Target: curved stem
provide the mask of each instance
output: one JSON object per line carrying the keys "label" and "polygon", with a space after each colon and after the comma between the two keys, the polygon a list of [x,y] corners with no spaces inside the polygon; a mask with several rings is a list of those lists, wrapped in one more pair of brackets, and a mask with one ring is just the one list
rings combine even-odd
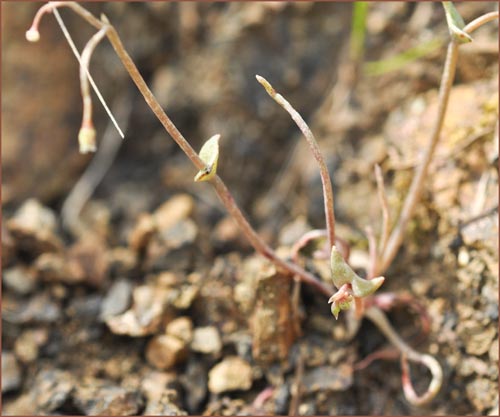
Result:
{"label": "curved stem", "polygon": [[92,119],[92,101],[90,93],[89,82],[87,74],[89,70],[90,59],[95,48],[103,38],[105,36],[107,28],[103,27],[95,34],[92,37],[87,43],[81,55],[79,76],[80,76],[81,93],[83,102],[83,110],[82,127],[93,126]]}
{"label": "curved stem", "polygon": [[317,162],[319,167],[323,190],[324,204],[327,231],[330,250],[335,244],[335,227],[334,204],[332,184],[328,169],[318,144],[312,132],[307,124],[301,116],[281,94],[278,94],[267,80],[258,75],[256,77],[258,81],[265,89],[268,94],[282,107],[286,110],[304,135],[313,155]]}
{"label": "curved stem", "polygon": [[495,20],[499,18],[499,12],[497,11],[493,11],[495,12],[490,12],[483,15],[477,18],[471,22],[466,25],[463,29],[464,32],[469,33],[473,32],[474,31],[483,25],[491,21]]}
{"label": "curved stem", "polygon": [[[376,307],[371,307],[365,311],[365,316],[372,321],[387,338],[402,354],[402,368],[403,372],[402,376],[403,386],[405,396],[410,403],[414,405],[422,405],[427,403],[433,399],[437,394],[442,386],[443,374],[441,366],[435,358],[429,355],[420,353],[411,348],[396,332],[389,322],[383,311]],[[421,364],[428,368],[432,375],[432,379],[426,392],[420,396],[416,394],[411,383],[407,360]]]}

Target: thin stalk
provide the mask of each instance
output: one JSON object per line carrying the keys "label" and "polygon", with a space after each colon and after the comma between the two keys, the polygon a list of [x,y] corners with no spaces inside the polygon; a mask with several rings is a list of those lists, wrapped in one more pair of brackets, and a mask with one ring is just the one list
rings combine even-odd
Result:
{"label": "thin stalk", "polygon": [[[408,401],[415,405],[422,405],[427,403],[433,399],[439,391],[442,385],[443,375],[441,366],[437,360],[431,356],[426,354],[422,354],[412,349],[396,332],[389,322],[385,314],[378,307],[371,307],[365,311],[364,316],[371,320],[395,347],[401,352],[402,358],[402,383],[405,395]],[[428,368],[432,375],[432,379],[427,390],[423,395],[419,396],[414,391],[409,375],[408,365],[407,360],[421,364]]]}
{"label": "thin stalk", "polygon": [[375,166],[375,175],[377,186],[379,200],[382,212],[382,227],[381,234],[378,247],[378,256],[380,256],[384,253],[387,242],[389,236],[391,219],[390,218],[389,206],[382,173],[381,167],[377,163]]}
{"label": "thin stalk", "polygon": [[328,170],[319,146],[312,132],[307,124],[300,115],[282,95],[276,92],[269,82],[263,77],[256,75],[257,80],[265,89],[268,94],[282,107],[286,110],[302,132],[319,166],[323,190],[326,225],[330,250],[335,244],[335,227],[334,204],[332,184]]}
{"label": "thin stalk", "polygon": [[[116,119],[113,115],[91,75],[88,69],[88,64],[83,66],[82,62],[81,57],[73,41],[71,36],[64,23],[54,3],[50,3],[45,6],[51,6],[49,10],[53,11],[55,17],[71,49],[74,54],[80,65],[80,70],[82,67],[84,68],[89,81],[93,88],[98,98],[121,137],[124,138],[124,135],[116,120]],[[33,24],[31,29],[27,33],[35,29],[38,37],[39,37],[37,26]],[[61,3],[60,6],[65,6],[66,4]],[[92,18],[94,17],[90,15]]]}
{"label": "thin stalk", "polygon": [[[434,153],[441,132],[448,103],[449,97],[455,74],[458,55],[459,43],[453,39],[449,43],[440,87],[439,96],[438,114],[434,127],[432,131],[430,140],[422,160],[413,179],[398,220],[388,240],[387,245],[382,256],[382,261],[379,266],[380,270],[375,273],[380,274],[385,272],[395,257],[401,245],[408,223],[414,212],[417,203],[420,198],[424,182],[428,173],[428,169]],[[486,23],[499,18],[499,12],[492,12],[484,15],[467,24],[462,30],[469,34]]]}
{"label": "thin stalk", "polygon": [[[82,7],[75,3],[69,2],[60,2],[51,6],[53,7],[66,6],[70,7],[78,14],[85,18],[100,30],[106,27],[106,35],[126,70],[143,96],[148,105],[169,134],[180,147],[198,170],[205,168],[205,164],[163,110],[140,74],[136,66],[125,49],[116,31],[105,16],[101,15],[101,21],[98,20]],[[220,177],[216,175],[210,181],[229,214],[231,215],[256,251],[271,261],[280,269],[294,276],[298,276],[300,280],[316,288],[325,295],[331,296],[333,289],[299,266],[286,261],[278,257],[274,251],[267,245],[251,226],[237,205],[233,197]]]}
{"label": "thin stalk", "polygon": [[377,273],[385,272],[395,257],[401,245],[408,223],[414,212],[417,202],[419,201],[425,179],[441,132],[447,107],[449,96],[455,73],[458,54],[458,43],[451,41],[448,46],[439,95],[438,115],[427,147],[421,163],[418,167],[412,182],[397,222],[389,238],[379,266],[380,270]]}
{"label": "thin stalk", "polygon": [[[87,43],[81,55],[80,68],[80,78],[81,92],[83,103],[82,122],[81,129],[90,129],[95,132],[92,120],[92,100],[89,85],[89,79],[87,75],[89,69],[90,59],[95,48],[105,35],[106,27],[104,27],[95,34],[92,37]],[[95,136],[94,132],[93,138],[94,140],[90,143],[84,144],[85,146],[82,150],[82,143],[80,143],[80,152],[85,153],[89,151],[94,152],[96,149]],[[53,13],[57,13],[56,9]]]}

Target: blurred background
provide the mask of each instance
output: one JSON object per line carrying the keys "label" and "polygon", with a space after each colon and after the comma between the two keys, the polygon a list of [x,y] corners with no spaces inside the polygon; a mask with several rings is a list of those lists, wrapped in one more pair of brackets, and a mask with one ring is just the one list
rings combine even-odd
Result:
{"label": "blurred background", "polygon": [[[329,166],[334,188],[338,232],[356,248],[366,249],[363,227],[372,224],[377,232],[381,221],[372,166],[377,162],[383,167],[391,206],[396,212],[405,194],[419,153],[426,145],[436,112],[437,94],[449,35],[443,9],[438,2],[296,2],[133,2],[93,3],[84,4],[96,17],[104,13],[116,29],[134,62],[168,115],[197,151],[212,134],[221,133],[218,173],[262,236],[271,244],[289,244],[298,231],[324,227],[323,200],[318,169],[296,125],[255,80],[256,73],[265,77],[301,114],[315,134]],[[89,70],[126,136],[122,142],[93,92],[98,151],[109,149],[102,159],[103,175],[80,216],[86,228],[103,240],[80,253],[81,236],[62,227],[61,209],[80,177],[97,156],[77,153],[82,107],[77,62],[51,13],[42,18],[39,43],[28,43],[24,37],[40,4],[24,2],[2,2],[2,125],[2,208],[4,220],[26,219],[17,210],[33,198],[51,212],[51,232],[58,237],[35,249],[11,234],[18,228],[2,226],[2,269],[10,272],[2,297],[9,318],[4,322],[2,368],[10,414],[40,412],[91,413],[90,400],[96,392],[72,396],[65,387],[53,383],[48,400],[42,394],[47,374],[34,381],[27,376],[49,367],[105,377],[129,388],[140,383],[130,379],[145,367],[145,337],[126,338],[95,324],[111,285],[125,276],[129,290],[168,267],[180,271],[178,281],[190,287],[190,272],[210,270],[209,260],[228,253],[252,254],[252,249],[227,221],[226,213],[209,185],[191,181],[197,172],[151,112],[105,38],[95,50]],[[498,280],[498,221],[486,216],[487,223],[459,234],[457,225],[498,206],[498,124],[498,24],[492,23],[474,33],[474,43],[461,47],[454,91],[432,175],[401,255],[390,273],[397,278],[387,283],[389,289],[405,289],[428,301],[431,314],[438,318],[432,326],[430,348],[442,361],[449,384],[431,410],[433,414],[498,414],[497,364]],[[423,414],[402,400],[398,363],[382,362],[358,374],[348,392],[325,397],[323,390],[306,395],[301,414]],[[140,219],[181,193],[190,196],[199,236],[186,244],[197,255],[184,264],[184,254],[164,258],[130,238],[140,227]],[[218,258],[206,289],[183,314],[192,318],[195,326],[213,324],[224,334],[224,352],[244,356],[230,337],[240,327],[223,326],[207,311],[234,301],[216,285],[240,267]],[[195,362],[198,354],[189,356],[187,368],[176,369],[183,379],[179,407],[193,413],[256,412],[208,395],[204,384],[198,398],[187,382],[206,376],[215,359]],[[94,265],[74,282],[41,267],[40,257],[52,251],[85,266],[109,251],[115,270]],[[310,294],[304,340],[320,340],[321,351],[333,348],[331,313]],[[382,336],[372,337],[374,327],[363,326],[359,340],[336,357],[351,364],[384,344]],[[94,30],[68,8],[59,10],[80,52]],[[466,22],[497,8],[497,2],[468,1],[456,5]],[[456,276],[468,263],[458,264],[460,246],[465,243],[479,252],[459,256],[481,258],[483,263]],[[247,397],[248,402],[275,379],[261,377]],[[390,318],[407,331],[408,315],[396,313]],[[305,359],[310,370],[333,359]],[[288,399],[283,401],[267,412],[286,413]],[[133,260],[129,265],[115,249],[126,249]],[[21,349],[24,344],[38,347],[34,356]],[[84,358],[78,364],[72,352],[81,351]],[[20,270],[26,286],[17,285]],[[286,378],[288,385],[295,375],[290,370]]]}

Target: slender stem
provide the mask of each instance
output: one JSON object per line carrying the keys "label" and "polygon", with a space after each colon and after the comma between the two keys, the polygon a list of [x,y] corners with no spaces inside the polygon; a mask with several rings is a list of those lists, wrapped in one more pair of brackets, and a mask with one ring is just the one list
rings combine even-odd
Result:
{"label": "slender stem", "polygon": [[89,81],[87,74],[89,70],[90,59],[95,48],[105,35],[107,28],[104,27],[95,34],[92,37],[87,43],[81,55],[80,76],[81,91],[83,103],[83,113],[82,126],[92,126],[92,99],[90,94]]}
{"label": "slender stem", "polygon": [[224,183],[219,176],[215,176],[212,180],[210,180],[221,200],[229,213],[238,225],[257,252],[274,263],[279,268],[299,277],[301,281],[313,286],[324,294],[329,296],[333,293],[333,289],[297,265],[286,261],[278,257],[275,253],[261,238],[250,225],[235,202],[234,199]]}
{"label": "slender stem", "polygon": [[313,155],[319,166],[323,189],[325,216],[330,250],[335,244],[335,228],[334,203],[332,185],[328,169],[318,144],[312,132],[307,124],[300,115],[282,95],[277,93],[268,81],[257,74],[256,78],[265,89],[268,94],[281,106],[287,111],[304,135]]}
{"label": "slender stem", "polygon": [[[454,79],[458,55],[459,44],[455,40],[451,40],[448,46],[439,94],[438,115],[432,132],[430,141],[422,160],[413,179],[398,220],[388,240],[387,245],[383,253],[380,265],[380,271],[376,271],[377,274],[384,273],[387,269],[396,255],[401,245],[406,228],[414,212],[415,207],[420,197],[422,190],[424,181],[427,175],[429,166],[437,144],[443,124],[449,98],[451,87]],[[496,11],[481,16],[468,24],[462,30],[469,34],[486,23],[499,18],[499,13]]]}
{"label": "slender stem", "polygon": [[[100,17],[103,21],[99,21],[83,8],[76,3],[63,3],[57,5],[69,6],[78,14],[84,17],[99,29],[106,28],[106,35],[126,70],[143,96],[146,102],[167,131],[188,157],[198,170],[204,169],[206,165],[166,114],[152,93],[129,55],[126,51],[116,31],[105,16]],[[229,213],[237,223],[256,251],[274,263],[277,267],[294,276],[298,276],[300,280],[313,286],[327,296],[332,295],[333,289],[299,266],[281,259],[274,252],[262,239],[251,226],[237,205],[234,199],[222,180],[217,175],[210,181],[214,188]],[[58,7],[54,3],[53,7]]]}
{"label": "slender stem", "polygon": [[[66,27],[62,18],[58,12],[57,6],[73,6],[70,4],[66,4],[63,2],[58,3],[50,3],[46,6],[52,6],[50,10],[52,10],[57,21],[71,49],[74,54],[80,65],[80,72],[82,68],[84,68],[89,81],[93,88],[96,94],[112,122],[122,138],[124,138],[124,135],[116,120],[108,106],[96,84],[93,79],[88,69],[88,65],[83,65],[81,57],[75,45],[69,32]],[[38,30],[33,23],[32,28],[38,32]],[[102,26],[99,30],[103,30]],[[94,17],[91,14],[92,20]]]}
{"label": "slender stem", "polygon": [[381,167],[377,163],[375,166],[375,174],[378,192],[379,200],[382,212],[382,227],[381,234],[378,247],[378,254],[379,256],[383,254],[386,246],[390,230],[390,217],[389,206],[385,189],[382,173]]}
{"label": "slender stem", "polygon": [[474,31],[483,25],[491,21],[495,20],[499,18],[499,12],[497,11],[493,11],[495,12],[490,12],[483,15],[477,18],[471,22],[466,25],[463,29],[464,32],[470,33]]}
{"label": "slender stem", "polygon": [[[403,386],[406,398],[411,403],[415,405],[422,405],[432,400],[439,391],[442,384],[443,376],[442,368],[437,360],[429,355],[420,353],[411,348],[396,332],[389,322],[385,314],[378,307],[371,307],[366,310],[364,315],[374,323],[378,328],[387,338],[402,354],[403,380]],[[432,375],[432,380],[426,392],[421,396],[417,396],[414,391],[409,378],[408,366],[406,360],[408,359],[414,362],[419,363],[427,367]]]}
{"label": "slender stem", "polygon": [[450,92],[454,77],[458,55],[458,43],[451,41],[448,47],[439,94],[438,115],[427,147],[421,163],[418,167],[412,182],[397,222],[389,238],[379,266],[379,270],[375,274],[384,273],[387,269],[396,255],[401,245],[408,223],[412,216],[417,203],[420,197],[425,179],[427,175],[429,166],[441,133],[448,102]]}

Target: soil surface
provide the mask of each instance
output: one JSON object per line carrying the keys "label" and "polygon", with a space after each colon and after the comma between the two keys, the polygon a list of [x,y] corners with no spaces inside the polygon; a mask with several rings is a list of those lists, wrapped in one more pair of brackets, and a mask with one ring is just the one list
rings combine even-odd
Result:
{"label": "soil surface", "polygon": [[[362,363],[372,352],[388,352],[389,343],[373,323],[364,319],[355,335],[349,335],[345,313],[335,322],[325,296],[303,283],[300,287],[255,253],[226,212],[209,184],[192,182],[197,171],[162,128],[126,74],[107,40],[97,47],[89,69],[126,134],[122,142],[94,95],[94,114],[99,150],[95,156],[78,154],[77,134],[82,116],[77,64],[52,15],[46,15],[40,26],[41,41],[32,45],[23,38],[39,5],[31,3],[2,3],[2,413],[6,415],[228,415],[243,414],[398,415],[498,414],[498,24],[490,23],[473,34],[473,43],[462,46],[445,124],[421,201],[402,246],[379,291],[409,296],[424,308],[418,312],[403,303],[386,312],[391,323],[415,350],[433,355],[443,367],[444,383],[437,397],[424,407],[411,406],[403,395],[399,355]],[[221,133],[218,173],[261,236],[285,258],[291,247],[307,230],[325,227],[319,170],[296,126],[255,80],[255,73],[266,77],[298,110],[314,131],[332,174],[338,234],[351,245],[351,264],[362,274],[367,255],[366,225],[379,234],[382,218],[373,171],[375,163],[382,167],[392,219],[396,218],[416,166],[430,136],[437,109],[437,94],[449,35],[442,6],[437,3],[370,3],[363,52],[356,58],[350,43],[353,5],[348,3],[102,3],[87,6],[95,14],[106,13],[163,108],[196,150],[213,134]],[[67,9],[60,11],[80,51],[93,32],[86,23]],[[498,7],[495,2],[464,2],[457,7],[467,22]],[[326,262],[314,260],[306,250],[300,258],[306,268],[332,286]],[[423,368],[412,366],[412,379],[419,394],[427,388],[431,376]],[[93,190],[91,177],[104,176]]]}

